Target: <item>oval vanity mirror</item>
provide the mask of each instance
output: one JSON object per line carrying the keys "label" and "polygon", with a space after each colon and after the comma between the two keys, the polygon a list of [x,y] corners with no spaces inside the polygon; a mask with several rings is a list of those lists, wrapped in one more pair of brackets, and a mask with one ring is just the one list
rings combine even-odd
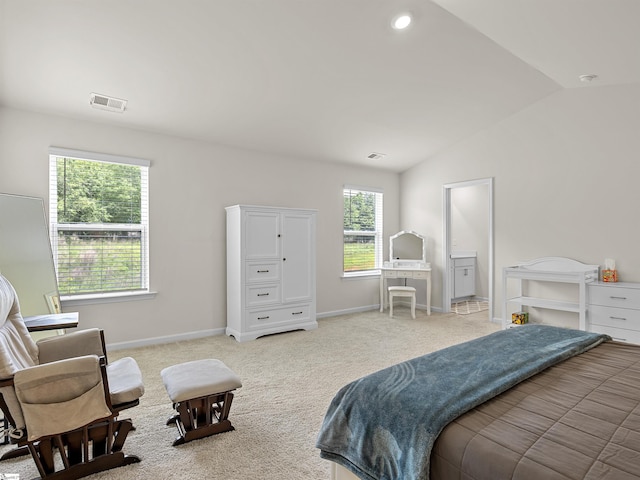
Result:
{"label": "oval vanity mirror", "polygon": [[401,266],[409,266],[413,264],[419,266],[426,264],[426,244],[425,237],[413,231],[402,231],[390,237],[390,252],[389,261],[394,267]]}

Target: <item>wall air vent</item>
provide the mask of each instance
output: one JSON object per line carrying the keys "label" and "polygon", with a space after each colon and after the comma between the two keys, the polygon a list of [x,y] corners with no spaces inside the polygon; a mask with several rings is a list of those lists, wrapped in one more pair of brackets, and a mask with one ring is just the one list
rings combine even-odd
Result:
{"label": "wall air vent", "polygon": [[373,152],[368,155],[367,156],[368,159],[372,159],[376,160],[381,159],[386,155],[379,153]]}
{"label": "wall air vent", "polygon": [[127,100],[120,99],[100,94],[94,93],[90,93],[90,104],[95,108],[101,109],[109,111],[122,113],[125,109],[127,104]]}

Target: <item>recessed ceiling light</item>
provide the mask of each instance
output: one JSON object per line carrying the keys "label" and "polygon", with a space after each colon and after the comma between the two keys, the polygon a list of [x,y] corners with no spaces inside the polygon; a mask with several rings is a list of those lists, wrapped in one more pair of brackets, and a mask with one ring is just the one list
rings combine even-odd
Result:
{"label": "recessed ceiling light", "polygon": [[398,15],[393,19],[391,24],[393,28],[397,30],[401,30],[405,29],[411,24],[412,18],[409,13],[403,13]]}
{"label": "recessed ceiling light", "polygon": [[579,76],[580,81],[585,82],[590,82],[596,79],[598,76],[594,74],[585,74]]}
{"label": "recessed ceiling light", "polygon": [[368,155],[367,156],[368,159],[371,159],[376,160],[384,158],[385,154],[374,152],[373,152]]}

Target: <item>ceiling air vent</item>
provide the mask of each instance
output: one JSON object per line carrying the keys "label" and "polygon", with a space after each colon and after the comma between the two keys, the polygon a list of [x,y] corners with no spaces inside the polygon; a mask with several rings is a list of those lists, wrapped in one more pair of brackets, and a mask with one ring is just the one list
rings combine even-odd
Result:
{"label": "ceiling air vent", "polygon": [[122,113],[125,109],[127,104],[127,100],[120,99],[99,94],[95,93],[90,93],[90,103],[93,107],[109,111]]}
{"label": "ceiling air vent", "polygon": [[379,153],[373,152],[368,155],[367,156],[368,159],[372,159],[376,160],[381,159],[386,155]]}

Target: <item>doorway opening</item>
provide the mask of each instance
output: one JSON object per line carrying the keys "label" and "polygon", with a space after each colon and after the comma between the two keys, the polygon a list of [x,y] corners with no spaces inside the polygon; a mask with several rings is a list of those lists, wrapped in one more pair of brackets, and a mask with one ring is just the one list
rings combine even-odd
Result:
{"label": "doorway opening", "polygon": [[[452,311],[452,302],[454,298],[454,263],[452,256],[456,257],[476,255],[478,268],[480,284],[476,291],[486,292],[489,320],[493,322],[494,314],[494,245],[493,204],[493,178],[480,179],[447,184],[443,185],[443,273],[443,313],[448,313]],[[478,220],[480,224],[476,229],[476,238],[470,243],[467,230],[463,232],[456,230],[461,228],[459,218],[466,219],[471,223]],[[473,252],[468,251],[469,245],[476,246]]]}

